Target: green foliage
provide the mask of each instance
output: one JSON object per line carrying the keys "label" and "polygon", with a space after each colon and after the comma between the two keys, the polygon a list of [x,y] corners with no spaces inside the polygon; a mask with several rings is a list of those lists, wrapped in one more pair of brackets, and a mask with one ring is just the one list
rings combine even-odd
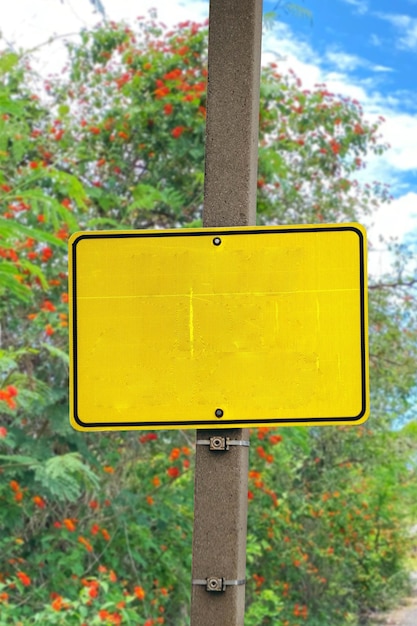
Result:
{"label": "green foliage", "polygon": [[[168,33],[159,23],[140,19],[134,27],[110,23],[82,33],[80,43],[70,45],[68,71],[46,80],[43,91],[19,56],[6,52],[0,55],[0,450],[0,624],[130,624],[184,626],[188,623],[191,561],[193,444],[189,432],[79,434],[68,425],[67,253],[65,243],[70,232],[82,229],[190,227],[201,224],[203,192],[207,29],[189,22]],[[415,283],[405,259],[399,255],[391,276],[370,284],[370,346],[372,414],[368,424],[357,428],[253,430],[249,494],[247,620],[249,625],[300,626],[348,626],[365,620],[372,607],[384,606],[405,589],[404,565],[408,547],[408,527],[416,517],[416,425],[405,420],[412,402],[417,368]],[[295,74],[282,75],[274,64],[264,68],[262,76],[258,186],[258,219],[260,223],[300,223],[360,221],[390,196],[383,184],[363,185],[357,179],[369,154],[386,150],[379,136],[380,121],[365,120],[359,103],[329,93],[324,86],[305,91]]]}

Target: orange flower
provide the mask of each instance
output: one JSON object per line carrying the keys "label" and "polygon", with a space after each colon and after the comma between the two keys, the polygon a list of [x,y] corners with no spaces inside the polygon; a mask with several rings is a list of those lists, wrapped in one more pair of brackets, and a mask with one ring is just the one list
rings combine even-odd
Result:
{"label": "orange flower", "polygon": [[148,495],[146,498],[147,503],[151,506],[154,504],[154,498],[152,496]]}
{"label": "orange flower", "polygon": [[37,507],[43,509],[44,507],[45,509],[46,503],[41,496],[37,495],[35,495],[32,499],[34,503]]}
{"label": "orange flower", "polygon": [[109,541],[110,539],[110,535],[107,530],[103,528],[102,530],[101,528],[101,533],[103,537],[106,541]]}
{"label": "orange flower", "polygon": [[111,466],[104,466],[103,469],[104,472],[109,473],[109,474],[114,473],[114,468]]}
{"label": "orange flower", "polygon": [[134,593],[139,600],[144,600],[145,596],[146,595],[144,590],[143,587],[139,586],[135,586],[134,589]]}
{"label": "orange flower", "polygon": [[169,457],[171,461],[173,461],[177,459],[180,455],[181,454],[181,450],[178,448],[173,448],[171,452]]}
{"label": "orange flower", "polygon": [[[117,580],[117,576],[113,570],[110,570],[109,574],[109,578],[111,582],[116,582]],[[117,608],[122,608],[120,607],[119,607]]]}
{"label": "orange flower", "polygon": [[74,518],[65,518],[63,521],[63,522],[65,526],[70,532],[74,532],[76,530],[76,526]]}
{"label": "orange flower", "polygon": [[170,93],[170,89],[168,87],[164,86],[155,90],[154,94],[157,99],[161,99]]}
{"label": "orange flower", "polygon": [[20,486],[18,482],[14,480],[11,480],[9,484],[11,488],[14,492],[16,492],[20,490]]}
{"label": "orange flower", "polygon": [[92,552],[93,551],[93,547],[92,546],[88,540],[82,536],[79,536],[78,538],[78,542],[82,544],[86,549],[88,552]]}
{"label": "orange flower", "polygon": [[155,487],[159,487],[161,483],[160,477],[156,476],[154,478],[153,476],[152,482]]}
{"label": "orange flower", "polygon": [[64,609],[68,608],[68,604],[64,603],[63,600],[62,596],[58,595],[56,595],[56,596],[52,603],[51,602],[51,607],[56,611],[61,611],[59,610]]}

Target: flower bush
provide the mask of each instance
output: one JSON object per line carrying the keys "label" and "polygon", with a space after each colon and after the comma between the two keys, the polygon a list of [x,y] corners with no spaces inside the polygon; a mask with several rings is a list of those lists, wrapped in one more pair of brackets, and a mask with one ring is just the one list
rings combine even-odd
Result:
{"label": "flower bush", "polygon": [[[189,623],[194,439],[191,431],[83,434],[71,430],[68,421],[68,312],[66,239],[78,229],[187,227],[201,224],[206,98],[207,27],[187,22],[170,32],[153,19],[139,18],[134,26],[108,23],[81,33],[80,42],[68,44],[69,60],[67,70],[42,82],[30,69],[30,55],[4,51],[0,57],[0,404],[0,624],[115,624],[184,626]],[[386,605],[406,587],[407,526],[415,513],[415,425],[400,422],[411,406],[416,370],[415,290],[400,254],[391,276],[370,284],[370,343],[372,414],[368,423],[356,428],[254,429],[249,476],[248,567],[246,623],[250,626],[345,626],[365,620],[371,608]],[[389,190],[382,184],[362,184],[358,179],[369,153],[386,150],[378,134],[381,121],[367,122],[359,103],[330,93],[323,84],[306,91],[295,74],[284,75],[273,63],[262,71],[258,192],[258,223],[299,223],[359,221],[381,203],[389,201]]]}

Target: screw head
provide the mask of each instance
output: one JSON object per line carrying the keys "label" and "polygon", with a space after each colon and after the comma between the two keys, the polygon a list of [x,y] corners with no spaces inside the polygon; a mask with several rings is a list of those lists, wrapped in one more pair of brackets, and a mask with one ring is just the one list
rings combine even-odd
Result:
{"label": "screw head", "polygon": [[213,239],[213,243],[216,247],[217,246],[221,245],[222,241],[220,237],[216,237]]}
{"label": "screw head", "polygon": [[219,418],[223,417],[224,413],[222,409],[219,408],[215,410],[215,415],[218,419]]}

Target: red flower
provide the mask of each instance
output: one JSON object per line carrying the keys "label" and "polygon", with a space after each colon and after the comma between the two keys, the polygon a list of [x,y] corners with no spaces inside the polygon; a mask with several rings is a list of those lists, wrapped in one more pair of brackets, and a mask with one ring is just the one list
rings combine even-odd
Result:
{"label": "red flower", "polygon": [[24,586],[28,586],[31,584],[31,580],[30,578],[25,572],[19,571],[18,573],[17,571],[17,576],[20,580],[21,582]]}
{"label": "red flower", "polygon": [[169,115],[172,114],[173,110],[173,105],[170,103],[168,103],[164,105],[163,110],[165,115]]}
{"label": "red flower", "polygon": [[174,466],[167,468],[167,473],[169,477],[173,478],[177,478],[180,474],[180,470],[176,467]]}
{"label": "red flower", "polygon": [[18,395],[18,391],[17,388],[12,385],[8,385],[6,389],[10,397],[14,397]]}
{"label": "red flower", "polygon": [[269,439],[272,444],[274,445],[281,442],[283,438],[282,437],[281,435],[271,435]]}
{"label": "red flower", "polygon": [[335,140],[331,140],[330,142],[330,146],[332,150],[332,152],[336,155],[340,153],[341,145]]}
{"label": "red flower", "polygon": [[52,336],[54,333],[55,332],[51,324],[47,324],[45,327],[45,332],[47,336]]}
{"label": "red flower", "polygon": [[17,395],[18,391],[17,390],[14,386],[10,385],[4,390],[0,390],[0,400],[2,400],[6,402],[9,407],[9,408],[13,409],[17,406],[13,398]]}
{"label": "red flower", "polygon": [[[42,262],[46,262],[53,256],[53,252],[51,248],[49,247],[44,247],[41,252],[42,253],[42,257],[41,258]],[[38,216],[38,220],[40,217],[42,216]]]}
{"label": "red flower", "polygon": [[0,438],[5,438],[7,435],[7,429],[4,427],[0,427]]}
{"label": "red flower", "polygon": [[42,305],[40,309],[46,312],[52,312],[56,311],[56,308],[53,303],[48,300],[45,300]]}
{"label": "red flower", "polygon": [[184,126],[176,126],[171,132],[172,136],[176,139],[180,137],[185,130],[186,130]]}
{"label": "red flower", "polygon": [[181,69],[178,68],[173,70],[172,71],[165,74],[163,78],[166,80],[176,80],[180,77],[182,73]]}

